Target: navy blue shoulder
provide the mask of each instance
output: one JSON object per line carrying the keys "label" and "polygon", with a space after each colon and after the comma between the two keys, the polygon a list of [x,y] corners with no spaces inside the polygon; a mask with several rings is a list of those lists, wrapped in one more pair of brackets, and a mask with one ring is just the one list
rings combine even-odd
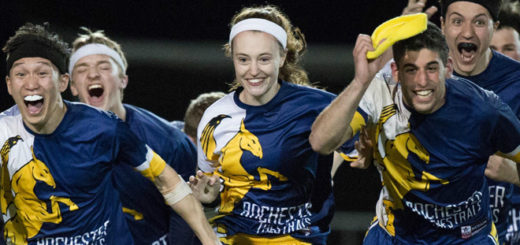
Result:
{"label": "navy blue shoulder", "polygon": [[86,104],[80,102],[76,102],[64,101],[67,107],[67,111],[73,115],[75,119],[80,120],[78,119],[99,120],[105,120],[109,121],[120,120],[115,113],[109,111],[105,111]]}
{"label": "navy blue shoulder", "polygon": [[486,98],[494,100],[498,100],[498,97],[493,91],[487,90],[467,79],[455,76],[451,78],[446,80],[446,84],[449,90],[451,90],[456,93],[467,96],[471,96],[480,95],[482,99],[486,99]]}
{"label": "navy blue shoulder", "polygon": [[487,90],[468,80],[467,79],[454,76],[453,78],[446,80],[447,94],[447,100],[453,100],[447,103],[461,103],[461,101],[469,101],[471,109],[479,111],[479,115],[490,115],[486,113],[496,113],[496,109],[502,107],[504,104],[502,100],[493,91]]}
{"label": "navy blue shoulder", "polygon": [[334,98],[336,95],[327,91],[313,87],[309,86],[293,84],[294,83],[289,83],[284,81],[282,84],[285,84],[289,90],[301,91],[303,93],[307,93],[311,96],[322,97],[329,99]]}
{"label": "navy blue shoulder", "polygon": [[280,90],[284,97],[287,97],[292,99],[296,99],[300,103],[323,104],[328,104],[337,96],[332,93],[328,92],[324,90],[308,86],[300,85],[295,84],[286,82],[282,82],[282,88],[286,88]]}
{"label": "navy blue shoulder", "polygon": [[124,104],[127,114],[127,121],[131,128],[136,126],[148,129],[146,131],[150,130],[155,131],[158,135],[170,135],[179,133],[183,133],[175,127],[168,121],[145,109],[128,104]]}

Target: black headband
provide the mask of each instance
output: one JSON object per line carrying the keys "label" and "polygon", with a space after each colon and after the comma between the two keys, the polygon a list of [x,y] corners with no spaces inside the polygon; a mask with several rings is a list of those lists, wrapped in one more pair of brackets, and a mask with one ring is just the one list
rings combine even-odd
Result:
{"label": "black headband", "polygon": [[61,74],[65,74],[67,71],[67,55],[60,52],[55,48],[54,48],[40,40],[34,39],[24,40],[9,52],[7,58],[7,70],[8,74],[14,62],[20,59],[28,57],[39,57],[44,58],[49,60],[57,67]]}
{"label": "black headband", "polygon": [[486,8],[490,14],[494,21],[497,21],[500,10],[500,5],[498,1],[499,0],[446,0],[441,8],[441,14],[445,19],[446,12],[449,5],[455,2],[459,1],[463,1],[472,2],[480,5]]}

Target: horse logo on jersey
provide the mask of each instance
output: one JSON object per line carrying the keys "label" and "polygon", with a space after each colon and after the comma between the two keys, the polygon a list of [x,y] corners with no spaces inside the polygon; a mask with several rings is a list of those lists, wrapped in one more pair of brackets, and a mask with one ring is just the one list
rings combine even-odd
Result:
{"label": "horse logo on jersey", "polygon": [[[439,183],[443,185],[448,184],[450,181],[439,178],[425,170],[423,164],[430,164],[430,156],[426,149],[423,147],[415,136],[409,132],[402,134],[398,135],[395,140],[388,140],[385,145],[385,150],[387,154],[383,160],[385,169],[383,172],[384,185],[394,188],[387,188],[391,195],[401,200],[409,191],[413,190],[428,191],[433,183]],[[398,202],[395,206],[396,209],[403,209],[402,203]],[[413,166],[410,162],[420,163]]]}
{"label": "horse logo on jersey", "polygon": [[258,138],[254,134],[247,130],[242,119],[239,132],[222,148],[221,166],[222,172],[217,172],[218,175],[225,180],[225,186],[221,196],[222,200],[221,205],[220,212],[224,213],[231,212],[234,208],[236,203],[240,201],[248,193],[251,188],[255,188],[265,190],[271,189],[271,183],[267,175],[270,175],[282,181],[287,181],[288,179],[280,173],[261,167],[257,167],[258,177],[256,177],[245,170],[241,162],[242,156],[246,150],[261,160],[263,157],[263,153],[261,145]]}
{"label": "horse logo on jersey", "polygon": [[[34,152],[31,148],[32,159],[27,163],[18,169],[13,175],[12,180],[10,180],[5,161],[2,170],[2,214],[9,216],[4,228],[4,236],[15,244],[26,244],[26,239],[36,236],[44,223],[53,223],[57,224],[62,221],[62,217],[59,202],[68,206],[70,211],[78,210],[78,206],[68,198],[51,195],[49,198],[42,200],[34,193],[36,187],[42,185],[56,189],[56,184],[47,166],[35,156]],[[22,139],[15,140],[10,139],[13,144],[4,150],[5,145],[9,145],[9,140],[2,146],[2,160],[7,159],[12,147]]]}
{"label": "horse logo on jersey", "polygon": [[[432,184],[440,184],[445,185],[450,181],[439,178],[425,170],[426,165],[430,163],[430,154],[427,150],[411,132],[405,132],[397,135],[393,141],[389,139],[383,142],[385,155],[381,159],[385,168],[382,172],[384,184],[392,196],[400,201],[410,190],[419,190],[424,192],[429,190]],[[390,105],[383,108],[382,114],[378,124],[378,139],[382,140],[380,132],[383,128],[384,123],[397,113],[396,106]],[[397,202],[393,208],[398,209],[403,209],[403,203]],[[412,168],[412,162],[415,163]]]}
{"label": "horse logo on jersey", "polygon": [[217,126],[221,123],[223,119],[227,118],[231,118],[231,117],[227,115],[221,114],[211,119],[205,127],[202,132],[200,142],[204,152],[207,158],[212,161],[217,161],[219,156],[220,155],[214,154],[215,147],[216,149],[216,144],[214,136],[214,132]]}

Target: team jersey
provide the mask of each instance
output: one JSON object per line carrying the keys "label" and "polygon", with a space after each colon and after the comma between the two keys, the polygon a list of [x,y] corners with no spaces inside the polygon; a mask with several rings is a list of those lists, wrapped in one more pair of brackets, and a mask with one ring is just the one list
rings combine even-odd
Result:
{"label": "team jersey", "polygon": [[[205,172],[213,172],[223,180],[223,189],[220,195],[221,201],[217,216],[212,220],[218,232],[230,237],[236,234],[246,234],[263,237],[273,237],[290,235],[306,242],[313,242],[319,230],[312,219],[311,196],[319,162],[324,159],[311,149],[308,139],[312,124],[318,115],[334,98],[332,94],[316,89],[280,81],[280,90],[272,100],[261,106],[246,105],[239,100],[240,89],[225,96],[209,107],[204,114],[198,128],[198,167]],[[324,200],[320,200],[325,203],[314,211],[324,211],[322,218],[328,217],[326,208],[332,205]],[[328,198],[327,189],[322,189],[324,198]],[[330,185],[330,166],[328,182],[323,185]]]}
{"label": "team jersey", "polygon": [[152,179],[160,174],[164,168],[165,162],[131,132],[127,125],[111,113],[102,111],[80,103],[65,102],[67,110],[62,120],[53,133],[45,135],[34,133],[24,125],[21,114],[16,106],[0,115],[0,125],[1,161],[2,167],[0,205],[2,210],[4,225],[4,235],[10,244],[134,244],[124,218],[118,193],[112,185],[112,170],[114,166],[123,162],[127,163],[143,174]]}
{"label": "team jersey", "polygon": [[[493,55],[486,69],[480,74],[473,76],[463,76],[457,73],[456,75],[467,79],[486,89],[493,91],[507,104],[511,107],[514,113],[520,118],[520,63],[496,51],[492,51]],[[511,183],[499,182],[488,179],[489,183],[490,196],[491,200],[490,204],[492,211],[493,218],[499,234],[499,238],[501,242],[509,240],[508,237],[520,236],[518,229],[515,229],[520,223],[513,225],[510,221],[515,220],[510,211],[513,204],[516,210],[520,208],[520,193],[513,191],[515,187]],[[511,231],[507,232],[509,226]],[[506,232],[510,234],[506,237]]]}
{"label": "team jersey", "polygon": [[520,122],[508,106],[501,102],[495,94],[484,90],[467,80],[459,78],[446,80],[445,104],[436,112],[426,115],[415,112],[403,104],[402,94],[399,85],[394,93],[390,92],[384,79],[377,75],[365,93],[351,124],[354,133],[362,126],[368,124],[375,125],[376,129],[373,139],[377,164],[382,177],[383,188],[376,208],[376,212],[379,223],[392,238],[404,243],[445,244],[467,243],[472,244],[480,241],[496,239],[489,210],[489,192],[484,172],[488,157],[497,152],[518,160],[520,156]]}
{"label": "team jersey", "polygon": [[[117,164],[114,169],[113,174],[114,186],[119,191],[124,213],[134,240],[136,244],[166,244],[169,238],[175,239],[176,244],[188,244],[195,236],[191,229],[180,216],[175,213],[165,202],[163,197],[152,182],[133,169],[130,164]],[[126,122],[132,132],[136,135],[138,139],[144,142],[159,155],[186,180],[196,172],[196,149],[187,136],[178,129],[173,127],[169,122],[144,109],[130,105],[124,104],[126,112]],[[170,219],[174,219],[177,224],[174,228],[169,226]]]}

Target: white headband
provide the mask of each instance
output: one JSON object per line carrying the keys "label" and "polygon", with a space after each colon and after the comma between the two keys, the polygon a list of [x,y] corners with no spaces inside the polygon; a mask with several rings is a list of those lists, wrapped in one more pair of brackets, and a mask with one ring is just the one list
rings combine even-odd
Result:
{"label": "white headband", "polygon": [[244,31],[253,30],[261,31],[270,34],[276,38],[282,45],[285,50],[287,43],[287,34],[285,30],[280,26],[273,22],[264,19],[258,18],[250,18],[241,21],[235,24],[231,29],[229,40],[230,46],[234,37],[238,34]]}
{"label": "white headband", "polygon": [[102,54],[107,55],[114,59],[120,66],[124,72],[126,72],[126,68],[122,59],[120,55],[114,50],[103,44],[96,43],[92,43],[83,46],[77,50],[71,55],[69,65],[69,73],[71,76],[75,64],[82,58],[86,56],[97,54]]}

